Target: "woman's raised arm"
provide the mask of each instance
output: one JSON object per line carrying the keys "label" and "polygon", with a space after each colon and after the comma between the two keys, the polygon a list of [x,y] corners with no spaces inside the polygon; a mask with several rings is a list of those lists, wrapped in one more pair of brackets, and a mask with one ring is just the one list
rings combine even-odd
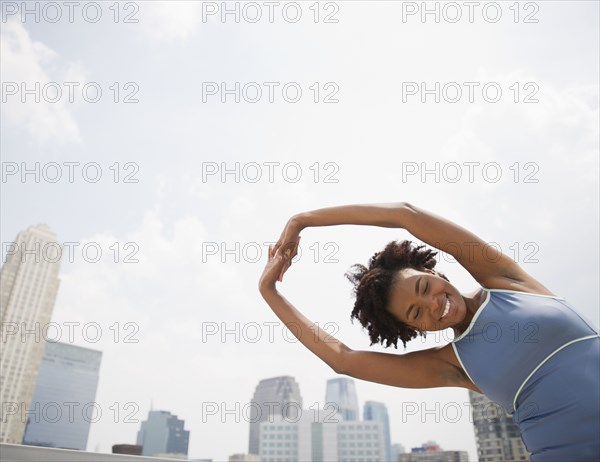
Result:
{"label": "woman's raised arm", "polygon": [[[311,227],[353,224],[405,229],[415,237],[431,246],[451,255],[481,284],[488,287],[496,286],[501,278],[519,282],[525,282],[533,280],[516,262],[496,248],[488,244],[476,235],[451,221],[405,202],[383,204],[361,204],[324,208],[297,214],[291,217],[275,247],[275,251],[282,245],[284,249],[289,249],[289,242],[294,240],[304,228]],[[289,266],[289,262],[283,267],[279,281]]]}
{"label": "woman's raised arm", "polygon": [[402,227],[399,222],[398,213],[405,203],[383,203],[381,204],[362,204],[331,207],[296,214],[289,219],[279,239],[275,245],[274,250],[278,251],[281,247],[285,255],[286,261],[277,280],[282,281],[283,275],[291,265],[291,261],[296,253],[293,249],[301,231],[308,227],[314,227],[340,225],[367,225],[394,228]]}
{"label": "woman's raised arm", "polygon": [[277,290],[275,284],[278,276],[285,263],[282,253],[276,253],[272,245],[268,254],[268,261],[259,282],[259,291],[264,299],[276,315],[300,342],[332,368],[336,373],[340,370],[343,355],[348,349],[344,344],[331,336],[317,325],[313,323],[298,310],[284,297]]}
{"label": "woman's raised arm", "polygon": [[464,380],[457,368],[448,362],[443,356],[440,347],[400,355],[387,353],[353,350],[311,322],[284,297],[275,288],[276,278],[285,262],[281,253],[276,255],[272,246],[269,251],[269,259],[259,283],[259,290],[264,299],[278,317],[301,343],[327,364],[338,374],[343,374],[364,380],[394,386],[408,388],[456,387],[464,385]]}

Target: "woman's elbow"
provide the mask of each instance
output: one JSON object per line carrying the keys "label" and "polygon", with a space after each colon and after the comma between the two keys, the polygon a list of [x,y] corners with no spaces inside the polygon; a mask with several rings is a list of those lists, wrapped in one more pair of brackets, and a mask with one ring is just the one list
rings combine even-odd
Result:
{"label": "woman's elbow", "polygon": [[336,356],[335,360],[331,362],[330,366],[336,374],[341,375],[349,375],[349,369],[348,365],[349,359],[349,355],[352,350],[346,346],[342,345],[339,352]]}

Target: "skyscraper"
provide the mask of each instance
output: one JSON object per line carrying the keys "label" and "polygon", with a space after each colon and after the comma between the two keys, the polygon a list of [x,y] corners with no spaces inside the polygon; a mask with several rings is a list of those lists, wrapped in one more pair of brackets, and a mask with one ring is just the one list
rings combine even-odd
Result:
{"label": "skyscraper", "polygon": [[328,403],[334,403],[338,408],[338,412],[340,413],[344,420],[354,421],[359,419],[359,408],[354,379],[344,378],[335,378],[327,381],[325,403],[326,401],[326,407]]}
{"label": "skyscraper", "polygon": [[70,449],[86,450],[90,424],[97,410],[95,400],[99,376],[99,371],[102,353],[95,350],[58,342],[46,342],[46,343],[32,400],[27,420],[23,444]]}
{"label": "skyscraper", "polygon": [[371,401],[367,401],[364,406],[363,411],[363,421],[378,421],[382,423],[385,449],[385,460],[389,462],[393,460],[392,458],[391,443],[389,418],[386,405],[381,402]]}
{"label": "skyscraper", "polygon": [[490,400],[485,396],[476,392],[469,390],[473,421],[478,453],[479,462],[494,462],[508,460],[528,460],[530,455],[523,443],[519,429],[512,419],[500,405]]}
{"label": "skyscraper", "polygon": [[386,462],[382,423],[378,421],[367,422],[338,420],[332,417],[330,409],[303,409],[303,413],[293,420],[285,419],[280,416],[274,416],[271,422],[262,422],[260,437],[260,455],[263,462],[321,462],[325,461],[348,462]]}
{"label": "skyscraper", "polygon": [[142,422],[137,436],[137,440],[136,444],[143,447],[142,456],[149,456],[169,454],[176,455],[183,455],[187,456],[189,441],[189,431],[184,430],[184,421],[179,419],[174,415],[167,411],[155,411],[151,410],[147,420]]}
{"label": "skyscraper", "polygon": [[0,427],[0,442],[21,444],[24,435],[25,421],[22,414],[30,405],[44,348],[44,340],[41,334],[50,321],[59,285],[58,275],[62,250],[55,236],[46,225],[30,226],[26,231],[21,231],[14,242],[6,248],[7,257],[0,273],[0,315],[2,356],[0,354],[0,404],[2,411],[2,421]]}
{"label": "skyscraper", "polygon": [[260,423],[264,421],[268,421],[270,415],[282,416],[284,418],[294,419],[301,414],[302,406],[302,399],[300,393],[299,386],[293,377],[287,376],[280,376],[261,380],[257,386],[253,397],[251,401],[250,411],[249,454],[259,454]]}

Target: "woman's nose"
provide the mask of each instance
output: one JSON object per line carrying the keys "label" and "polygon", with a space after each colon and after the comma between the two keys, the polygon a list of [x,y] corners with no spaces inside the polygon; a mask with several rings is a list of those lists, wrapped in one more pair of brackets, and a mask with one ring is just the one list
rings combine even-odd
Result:
{"label": "woman's nose", "polygon": [[429,295],[431,296],[427,297],[426,304],[432,316],[435,316],[439,310],[439,301],[433,295]]}

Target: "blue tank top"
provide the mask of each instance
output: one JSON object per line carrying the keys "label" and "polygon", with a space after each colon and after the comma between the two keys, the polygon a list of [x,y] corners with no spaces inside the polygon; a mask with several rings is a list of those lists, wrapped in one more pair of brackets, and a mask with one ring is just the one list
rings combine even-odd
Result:
{"label": "blue tank top", "polygon": [[[481,288],[487,292],[485,300],[474,315],[468,328],[451,343],[460,363],[469,378],[488,398],[502,406],[520,428],[524,443],[532,454],[531,461],[556,460],[566,456],[568,460],[600,460],[600,445],[596,431],[600,429],[599,401],[600,389],[599,357],[600,341],[598,330],[563,298],[505,290]],[[588,427],[589,435],[582,437],[582,424]],[[577,459],[574,453],[583,454],[591,458]],[[527,414],[519,411],[526,402]],[[568,434],[577,431],[577,436]]]}

